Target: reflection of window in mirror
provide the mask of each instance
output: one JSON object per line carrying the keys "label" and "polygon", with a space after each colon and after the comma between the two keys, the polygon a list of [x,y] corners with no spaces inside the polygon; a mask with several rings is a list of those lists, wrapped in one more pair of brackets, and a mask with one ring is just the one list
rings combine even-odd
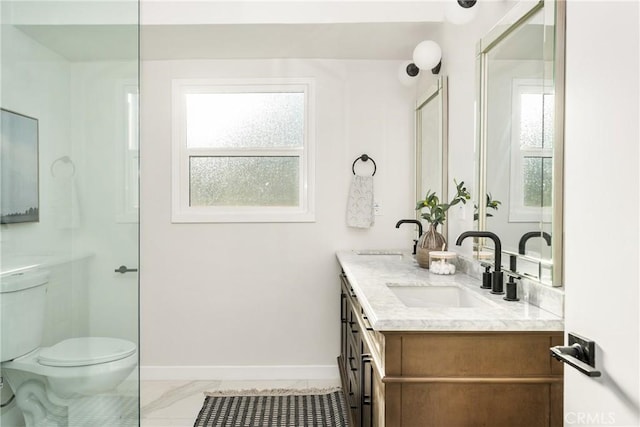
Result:
{"label": "reflection of window in mirror", "polygon": [[554,95],[545,92],[545,88],[552,87],[551,82],[547,82],[537,79],[515,79],[513,83],[512,120],[511,139],[512,143],[510,172],[511,176],[511,183],[509,203],[509,222],[547,222],[551,220],[552,195],[553,147],[553,117]]}
{"label": "reflection of window in mirror", "polygon": [[138,222],[138,205],[139,201],[138,188],[139,150],[139,130],[138,126],[139,120],[139,97],[137,85],[125,85],[123,91],[124,105],[123,142],[119,145],[117,181],[118,195],[118,206],[117,221],[125,223],[134,223]]}

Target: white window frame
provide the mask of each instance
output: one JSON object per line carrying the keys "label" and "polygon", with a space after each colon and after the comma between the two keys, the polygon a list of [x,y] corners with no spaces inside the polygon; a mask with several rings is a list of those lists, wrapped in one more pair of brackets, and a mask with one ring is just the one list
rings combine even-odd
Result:
{"label": "white window frame", "polygon": [[524,160],[529,157],[553,158],[553,148],[522,148],[520,142],[520,121],[521,111],[520,95],[525,94],[544,94],[545,88],[553,87],[551,81],[539,79],[514,79],[512,83],[511,155],[510,176],[509,222],[551,222],[552,207],[535,207],[525,206],[523,202],[524,198],[523,180]]}
{"label": "white window frame", "polygon": [[120,142],[115,145],[117,162],[116,163],[116,223],[138,223],[139,197],[139,93],[137,80],[125,80],[120,82],[120,93],[119,106],[124,111],[120,114],[119,127]]}
{"label": "white window frame", "polygon": [[[315,83],[313,79],[305,78],[284,78],[280,79],[173,79],[172,87],[172,222],[176,223],[301,222],[315,222],[315,202],[314,198],[315,182]],[[286,148],[254,148],[240,149],[218,148],[187,148],[186,115],[186,95],[197,93],[261,93],[304,92],[305,100],[304,140],[302,147]],[[247,157],[251,156],[268,157],[294,156],[299,158],[299,205],[295,207],[248,206],[189,206],[190,184],[189,158],[193,156],[230,156]]]}

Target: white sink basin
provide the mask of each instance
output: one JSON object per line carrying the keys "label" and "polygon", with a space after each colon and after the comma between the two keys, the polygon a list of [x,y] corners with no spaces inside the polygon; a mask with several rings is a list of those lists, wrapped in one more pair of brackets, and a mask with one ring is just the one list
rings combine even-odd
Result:
{"label": "white sink basin", "polygon": [[387,283],[387,286],[404,305],[408,307],[438,308],[461,307],[497,307],[497,304],[492,301],[456,285],[427,285],[407,284]]}

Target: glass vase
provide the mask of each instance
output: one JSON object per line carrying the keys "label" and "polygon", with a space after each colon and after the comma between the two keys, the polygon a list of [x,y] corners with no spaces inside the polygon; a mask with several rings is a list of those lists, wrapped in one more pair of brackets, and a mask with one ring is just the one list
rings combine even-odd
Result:
{"label": "glass vase", "polygon": [[420,237],[416,251],[416,260],[420,267],[428,269],[430,264],[430,251],[441,251],[446,250],[446,241],[443,235],[437,231],[437,224],[430,224],[429,229]]}

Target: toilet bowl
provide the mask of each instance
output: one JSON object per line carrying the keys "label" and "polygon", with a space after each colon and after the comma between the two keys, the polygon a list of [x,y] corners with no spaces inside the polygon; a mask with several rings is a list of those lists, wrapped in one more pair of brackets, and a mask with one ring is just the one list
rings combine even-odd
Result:
{"label": "toilet bowl", "polygon": [[116,388],[137,366],[138,358],[136,344],[123,339],[106,337],[83,337],[66,339],[48,347],[42,347],[45,299],[48,280],[48,272],[37,269],[3,277],[0,281],[0,311],[2,327],[0,353],[2,374],[15,394],[17,406],[22,412],[27,426],[68,426],[68,409],[80,398],[108,392]]}
{"label": "toilet bowl", "polygon": [[50,389],[49,394],[53,393],[55,399],[67,399],[107,392],[117,387],[133,370],[137,364],[137,354],[135,344],[125,340],[113,338],[93,337],[84,337],[64,340],[50,347],[39,348],[27,354],[12,361],[3,363],[2,367],[10,384],[15,391],[26,380],[40,378],[45,378]]}

